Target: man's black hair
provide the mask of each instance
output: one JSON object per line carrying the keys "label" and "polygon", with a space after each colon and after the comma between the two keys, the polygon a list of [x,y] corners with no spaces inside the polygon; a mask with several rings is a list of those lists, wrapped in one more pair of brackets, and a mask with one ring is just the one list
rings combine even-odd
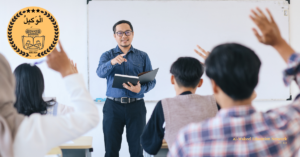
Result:
{"label": "man's black hair", "polygon": [[231,98],[234,100],[241,100],[249,98],[252,94],[255,88],[258,83],[260,66],[261,66],[261,62],[255,52],[248,48],[242,45],[233,43],[223,44],[218,46],[213,49],[211,53],[208,57],[205,62],[206,68],[206,74],[210,79],[214,80],[217,85]]}
{"label": "man's black hair", "polygon": [[129,25],[131,29],[132,33],[133,32],[133,28],[131,23],[130,22],[125,20],[120,20],[122,21],[119,21],[113,25],[113,31],[115,35],[116,31],[116,27],[117,25],[125,23]]}
{"label": "man's black hair", "polygon": [[170,72],[175,77],[177,84],[181,87],[189,87],[196,88],[204,72],[204,70],[203,66],[200,62],[200,61],[194,58],[190,57],[180,57],[173,63],[171,67]]}

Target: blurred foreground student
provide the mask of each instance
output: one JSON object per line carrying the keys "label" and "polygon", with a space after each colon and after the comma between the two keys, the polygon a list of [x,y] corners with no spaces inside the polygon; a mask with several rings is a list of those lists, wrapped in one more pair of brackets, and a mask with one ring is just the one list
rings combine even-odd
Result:
{"label": "blurred foreground student", "polygon": [[[14,105],[18,112],[27,116],[29,116],[34,113],[39,113],[43,115],[51,115],[55,116],[59,115],[63,115],[74,111],[73,107],[61,104],[54,100],[45,101],[42,96],[44,92],[44,78],[42,73],[38,66],[25,63],[18,66],[14,71],[14,75],[16,79],[16,88],[15,92],[16,96],[16,101]],[[76,69],[73,71],[77,73],[76,67],[70,64],[71,68]]]}
{"label": "blurred foreground student", "polygon": [[16,99],[14,94],[15,88],[15,80],[10,68],[9,64],[2,54],[0,54],[0,132],[0,157],[43,157],[50,149],[70,140],[77,138],[95,127],[99,121],[98,111],[90,95],[85,87],[82,76],[73,72],[70,68],[70,62],[66,54],[60,44],[61,53],[55,48],[52,53],[47,56],[47,64],[52,69],[59,72],[62,76],[71,99],[72,106],[74,107],[75,112],[62,116],[55,117],[49,116],[43,116],[40,114],[33,114],[29,117],[25,117],[17,113],[17,112],[13,105],[14,105]]}
{"label": "blurred foreground student", "polygon": [[[221,112],[218,112],[216,117],[204,121],[200,123],[191,124],[181,130],[175,143],[168,154],[169,157],[214,156],[234,156],[265,157],[284,156],[286,157],[295,156],[300,147],[300,99],[296,100],[290,105],[267,111],[266,113],[256,111],[252,105],[251,95],[258,82],[258,76],[261,63],[257,55],[250,49],[244,46],[237,44],[225,44],[215,47],[205,62],[207,75],[211,80],[212,88],[216,99],[222,108]],[[261,31],[262,35],[259,35],[257,31],[253,29],[256,36],[261,43],[274,47],[288,64],[288,68],[285,72],[285,84],[288,85],[294,78],[299,85],[300,76],[300,72],[299,68],[300,64],[300,54],[296,54],[281,36],[280,32],[269,11],[267,10],[270,17],[269,20],[259,8],[256,12],[252,11],[253,15],[251,18]]]}
{"label": "blurred foreground student", "polygon": [[214,117],[218,111],[216,100],[214,99],[212,95],[208,96],[203,96],[196,94],[195,95],[197,88],[201,87],[203,81],[202,76],[204,71],[204,67],[202,65],[197,59],[189,57],[181,57],[176,60],[172,65],[170,71],[171,75],[171,82],[174,86],[176,93],[176,97],[164,99],[158,102],[141,136],[141,144],[144,150],[149,154],[153,155],[157,154],[161,147],[164,138],[170,147],[176,139],[179,129],[190,123],[195,122],[199,122],[208,118]]}

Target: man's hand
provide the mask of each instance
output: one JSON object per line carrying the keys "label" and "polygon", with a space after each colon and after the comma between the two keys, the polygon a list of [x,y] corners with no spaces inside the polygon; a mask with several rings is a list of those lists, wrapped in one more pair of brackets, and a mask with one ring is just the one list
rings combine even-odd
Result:
{"label": "man's hand", "polygon": [[[209,56],[210,53],[209,51],[206,51],[203,49],[199,45],[197,45],[198,49],[200,49],[200,51],[202,51],[200,52],[195,49],[194,50],[198,55],[201,56],[204,60],[206,60],[206,58]],[[203,52],[201,53],[201,52]]]}
{"label": "man's hand", "polygon": [[260,31],[261,31],[262,35],[259,34],[257,30],[253,27],[253,31],[255,35],[259,41],[260,42],[264,44],[273,46],[280,54],[283,59],[284,59],[287,63],[289,58],[294,52],[294,51],[286,42],[282,37],[280,33],[279,29],[270,12],[267,8],[266,10],[270,19],[268,19],[264,13],[258,8],[257,7],[257,12],[253,10],[251,10],[253,14],[254,15],[250,16],[251,20],[256,24]]}
{"label": "man's hand", "polygon": [[58,72],[64,77],[75,73],[72,69],[70,65],[71,65],[71,63],[61,44],[59,40],[59,44],[60,50],[59,52],[56,47],[47,57],[47,61],[48,67]]}
{"label": "man's hand", "polygon": [[138,93],[141,91],[141,84],[138,82],[136,86],[133,85],[129,82],[127,83],[131,86],[126,85],[128,84],[123,83],[123,87],[126,89],[130,90],[131,92]]}
{"label": "man's hand", "polygon": [[126,59],[122,57],[126,54],[122,54],[120,55],[119,55],[113,59],[111,61],[112,66],[113,65],[117,64],[117,63],[121,65],[123,62],[127,62],[127,59]]}

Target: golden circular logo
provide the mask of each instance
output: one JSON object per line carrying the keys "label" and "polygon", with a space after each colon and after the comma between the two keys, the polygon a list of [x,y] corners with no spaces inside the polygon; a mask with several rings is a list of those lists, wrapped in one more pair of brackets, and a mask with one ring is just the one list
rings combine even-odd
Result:
{"label": "golden circular logo", "polygon": [[58,24],[53,15],[48,11],[42,8],[38,7],[28,7],[20,10],[13,16],[8,25],[8,29],[7,34],[9,43],[15,52],[21,56],[25,58],[32,59],[37,59],[42,58],[50,54],[55,47],[59,39],[59,28]]}

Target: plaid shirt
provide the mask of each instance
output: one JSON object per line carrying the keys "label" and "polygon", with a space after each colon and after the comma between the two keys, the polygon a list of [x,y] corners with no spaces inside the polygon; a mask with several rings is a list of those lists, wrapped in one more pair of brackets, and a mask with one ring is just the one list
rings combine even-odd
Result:
{"label": "plaid shirt", "polygon": [[[262,157],[275,156],[286,157],[295,156],[300,146],[300,99],[296,99],[292,104],[265,112],[258,112],[250,105],[243,106],[226,109],[221,109],[215,117],[199,123],[190,124],[181,130],[178,135],[177,141],[171,148],[168,157],[175,157],[179,156],[184,157],[208,156],[225,157],[223,156],[230,157],[238,156],[247,157]],[[289,85],[292,80],[300,80],[300,54],[294,54],[290,57],[288,65],[290,67],[284,71],[284,81],[286,85]]]}

